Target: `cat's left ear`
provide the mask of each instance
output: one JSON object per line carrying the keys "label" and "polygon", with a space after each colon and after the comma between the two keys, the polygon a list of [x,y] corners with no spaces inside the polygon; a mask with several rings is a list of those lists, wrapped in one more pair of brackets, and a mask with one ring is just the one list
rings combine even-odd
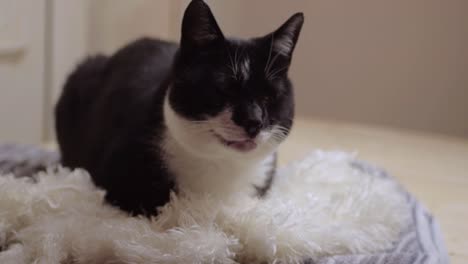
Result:
{"label": "cat's left ear", "polygon": [[281,54],[287,57],[291,57],[299,37],[304,21],[304,17],[303,13],[297,13],[292,16],[282,25],[275,31],[267,37],[271,38],[272,47],[276,52]]}

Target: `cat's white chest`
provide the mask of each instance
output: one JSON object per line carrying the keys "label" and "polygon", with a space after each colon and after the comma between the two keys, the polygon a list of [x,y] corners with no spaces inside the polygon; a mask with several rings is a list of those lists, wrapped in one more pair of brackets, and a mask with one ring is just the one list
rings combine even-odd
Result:
{"label": "cat's white chest", "polygon": [[170,137],[166,137],[164,145],[166,165],[173,176],[178,188],[182,191],[186,191],[207,194],[222,197],[228,197],[232,194],[246,193],[253,196],[256,192],[255,186],[263,186],[270,170],[274,159],[273,154],[263,159],[231,159],[220,157],[217,159],[208,159],[195,156],[184,149],[179,145]]}

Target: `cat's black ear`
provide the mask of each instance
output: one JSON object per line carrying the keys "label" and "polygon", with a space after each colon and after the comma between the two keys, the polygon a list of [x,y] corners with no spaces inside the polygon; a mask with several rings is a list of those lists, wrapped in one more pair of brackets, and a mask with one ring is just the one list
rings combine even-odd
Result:
{"label": "cat's black ear", "polygon": [[202,0],[192,0],[185,11],[182,23],[181,46],[182,49],[188,49],[199,48],[224,40],[224,36],[217,23],[208,5]]}
{"label": "cat's black ear", "polygon": [[269,35],[271,39],[274,51],[288,57],[291,57],[295,47],[301,31],[304,21],[304,17],[303,13],[297,13],[292,16],[282,25],[274,32]]}

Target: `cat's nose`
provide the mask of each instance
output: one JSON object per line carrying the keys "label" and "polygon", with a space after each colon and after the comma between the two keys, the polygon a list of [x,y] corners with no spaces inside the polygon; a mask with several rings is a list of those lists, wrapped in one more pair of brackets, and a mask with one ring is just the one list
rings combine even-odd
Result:
{"label": "cat's nose", "polygon": [[251,119],[247,121],[245,127],[246,132],[250,138],[255,138],[259,133],[262,127],[262,123],[261,120],[255,119]]}
{"label": "cat's nose", "polygon": [[244,128],[246,135],[253,139],[259,134],[263,126],[263,111],[259,105],[253,102],[249,103],[246,103],[235,108],[232,118],[235,124],[236,124],[240,127]]}

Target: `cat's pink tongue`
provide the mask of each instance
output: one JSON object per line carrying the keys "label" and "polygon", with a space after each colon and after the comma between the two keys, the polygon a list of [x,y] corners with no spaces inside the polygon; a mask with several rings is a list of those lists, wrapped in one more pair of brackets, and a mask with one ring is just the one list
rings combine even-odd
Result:
{"label": "cat's pink tongue", "polygon": [[256,148],[257,146],[257,145],[254,141],[250,140],[247,140],[243,141],[236,141],[230,142],[229,141],[228,146],[234,148],[239,151],[246,152],[250,151]]}

